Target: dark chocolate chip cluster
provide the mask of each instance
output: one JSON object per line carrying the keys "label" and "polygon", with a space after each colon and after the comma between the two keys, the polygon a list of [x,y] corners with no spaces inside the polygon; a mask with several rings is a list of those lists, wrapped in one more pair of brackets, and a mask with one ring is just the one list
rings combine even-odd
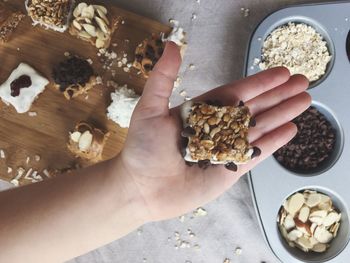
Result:
{"label": "dark chocolate chip cluster", "polygon": [[323,114],[319,112],[316,108],[310,107],[307,111],[292,121],[298,126],[298,132],[295,138],[285,146],[278,150],[274,155],[278,162],[288,169],[296,171],[309,171],[318,167],[330,157],[334,148],[336,140],[336,132],[330,123]]}
{"label": "dark chocolate chip cluster", "polygon": [[64,92],[69,86],[74,85],[79,85],[83,86],[89,82],[91,76],[94,74],[91,66],[86,60],[75,57],[71,57],[66,60],[58,64],[53,70],[53,78],[56,84],[58,84],[61,92]]}

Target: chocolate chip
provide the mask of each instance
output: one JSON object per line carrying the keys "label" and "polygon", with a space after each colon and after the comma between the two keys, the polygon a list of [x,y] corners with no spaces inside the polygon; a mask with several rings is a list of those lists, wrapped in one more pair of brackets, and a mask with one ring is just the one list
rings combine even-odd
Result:
{"label": "chocolate chip", "polygon": [[163,41],[160,39],[156,39],[156,41],[155,42],[158,47],[163,46]]}
{"label": "chocolate chip", "polygon": [[252,117],[250,120],[249,125],[249,127],[255,127],[256,125],[256,119]]}
{"label": "chocolate chip", "polygon": [[278,150],[274,155],[277,161],[281,163],[285,168],[295,171],[309,171],[318,167],[331,156],[336,142],[336,132],[330,123],[323,114],[319,112],[316,108],[310,107],[307,111],[292,121],[298,126],[298,132],[294,139],[285,146]]}
{"label": "chocolate chip", "polygon": [[208,105],[220,107],[224,105],[218,100],[207,100],[206,102]]}
{"label": "chocolate chip", "polygon": [[198,161],[198,164],[199,168],[203,169],[207,169],[211,164],[210,160],[202,160]]}
{"label": "chocolate chip", "polygon": [[147,44],[146,51],[146,57],[152,60],[155,60],[156,59],[155,54],[156,56],[154,48],[152,46],[148,45]]}
{"label": "chocolate chip", "polygon": [[191,167],[195,165],[194,164],[196,163],[192,162],[185,161],[186,165]]}
{"label": "chocolate chip", "polygon": [[181,132],[181,136],[184,137],[190,137],[196,135],[196,131],[194,130],[195,129],[189,126],[188,126]]}
{"label": "chocolate chip", "polygon": [[146,64],[143,66],[146,71],[148,72],[152,70],[154,66],[150,64]]}
{"label": "chocolate chip", "polygon": [[246,106],[245,105],[243,101],[242,101],[240,101],[238,105],[240,107]]}
{"label": "chocolate chip", "polygon": [[60,86],[60,91],[63,92],[71,85],[79,85],[83,86],[90,81],[91,76],[94,74],[91,66],[85,59],[81,59],[77,57],[71,57],[61,62],[55,67],[54,67],[52,75],[55,82],[57,84]]}
{"label": "chocolate chip", "polygon": [[73,90],[69,89],[67,92],[70,97],[71,98],[72,98],[74,94]]}
{"label": "chocolate chip", "polygon": [[182,157],[185,157],[187,153],[186,152],[187,147],[189,140],[188,138],[182,137],[181,136],[180,146],[180,150]]}
{"label": "chocolate chip", "polygon": [[135,56],[135,60],[140,63],[142,62],[143,58],[143,56],[139,54],[136,54]]}
{"label": "chocolate chip", "polygon": [[253,153],[251,157],[252,159],[260,156],[262,151],[261,150],[261,149],[257,147],[253,147]]}
{"label": "chocolate chip", "polygon": [[225,164],[225,168],[231,171],[236,172],[238,170],[238,166],[234,163],[233,162]]}

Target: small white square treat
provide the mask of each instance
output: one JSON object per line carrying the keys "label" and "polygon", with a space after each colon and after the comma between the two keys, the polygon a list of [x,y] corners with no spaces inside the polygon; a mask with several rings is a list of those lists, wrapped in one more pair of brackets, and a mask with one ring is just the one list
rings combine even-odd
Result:
{"label": "small white square treat", "polygon": [[[20,63],[18,67],[13,71],[7,80],[0,87],[0,97],[4,103],[8,105],[11,104],[15,108],[18,113],[24,113],[30,110],[32,104],[35,100],[38,95],[44,91],[45,87],[49,82],[47,79],[39,75],[33,68],[28,65],[24,63]],[[18,86],[18,82],[23,82],[19,86],[24,86],[16,89],[13,88],[16,80]],[[21,77],[25,80],[18,81]],[[12,88],[10,87],[12,83]]]}

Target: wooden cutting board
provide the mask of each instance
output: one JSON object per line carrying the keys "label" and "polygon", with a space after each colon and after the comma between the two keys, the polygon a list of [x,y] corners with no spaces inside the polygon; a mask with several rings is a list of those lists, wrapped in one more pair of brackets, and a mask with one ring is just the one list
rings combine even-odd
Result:
{"label": "wooden cutting board", "polygon": [[[111,132],[103,154],[103,159],[106,160],[118,155],[122,148],[126,137],[127,131],[106,118],[106,109],[110,103],[110,92],[115,90],[111,87],[107,87],[106,82],[111,79],[121,85],[127,84],[129,88],[134,88],[140,95],[146,80],[133,69],[128,73],[116,66],[111,67],[117,72],[113,78],[110,72],[103,69],[103,65],[100,61],[101,57],[97,56],[98,50],[90,44],[71,36],[68,32],[62,34],[45,30],[39,27],[33,27],[30,18],[26,17],[24,22],[20,24],[9,42],[0,46],[0,83],[4,82],[20,62],[25,62],[33,67],[52,82],[51,74],[53,66],[65,59],[64,53],[68,52],[92,60],[94,71],[102,77],[104,85],[97,86],[88,93],[88,97],[82,96],[70,101],[66,100],[63,95],[50,84],[35,102],[30,111],[38,113],[36,117],[31,117],[27,114],[17,114],[12,106],[7,106],[0,100],[0,147],[5,153],[5,159],[0,159],[0,178],[9,181],[15,177],[17,168],[22,167],[27,170],[31,168],[38,171],[44,179],[43,169],[54,170],[60,170],[73,167],[79,162],[67,149],[68,133],[74,128],[76,123],[83,120],[92,123],[98,127]],[[122,16],[125,22],[114,34],[112,43],[118,44],[109,48],[121,56],[126,53],[129,62],[133,62],[135,47],[153,33],[169,33],[171,28],[158,22],[140,16],[107,4],[109,16]],[[12,0],[7,2],[25,12],[23,0]],[[37,154],[42,158],[38,162],[33,159]],[[25,180],[19,182],[22,184],[31,183]],[[8,167],[13,169],[13,173],[8,173]],[[104,4],[100,0],[93,3]],[[30,162],[26,162],[29,156]]]}

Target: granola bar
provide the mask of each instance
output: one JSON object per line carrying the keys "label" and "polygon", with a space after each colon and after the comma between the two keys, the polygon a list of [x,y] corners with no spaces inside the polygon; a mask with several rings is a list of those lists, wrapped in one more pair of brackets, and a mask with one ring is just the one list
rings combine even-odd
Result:
{"label": "granola bar", "polygon": [[24,14],[19,11],[14,11],[9,8],[1,1],[0,2],[0,43],[4,43],[9,41],[11,35],[18,26],[25,16]]}
{"label": "granola bar", "polygon": [[26,0],[25,5],[29,16],[32,18],[34,26],[38,24],[42,26],[47,29],[51,29],[55,31],[62,32],[66,31],[68,27],[68,22],[72,13],[72,8],[74,4],[74,0],[54,0],[56,1],[48,0]]}
{"label": "granola bar", "polygon": [[182,105],[182,118],[184,122],[184,129],[181,136],[188,138],[188,142],[184,156],[185,160],[189,162],[219,164],[224,164],[233,170],[237,170],[237,165],[246,163],[256,156],[260,155],[260,149],[250,146],[248,139],[248,131],[249,127],[253,126],[253,120],[248,107],[242,104],[238,107],[226,106],[224,107],[211,105],[204,103],[195,103],[189,101]]}

